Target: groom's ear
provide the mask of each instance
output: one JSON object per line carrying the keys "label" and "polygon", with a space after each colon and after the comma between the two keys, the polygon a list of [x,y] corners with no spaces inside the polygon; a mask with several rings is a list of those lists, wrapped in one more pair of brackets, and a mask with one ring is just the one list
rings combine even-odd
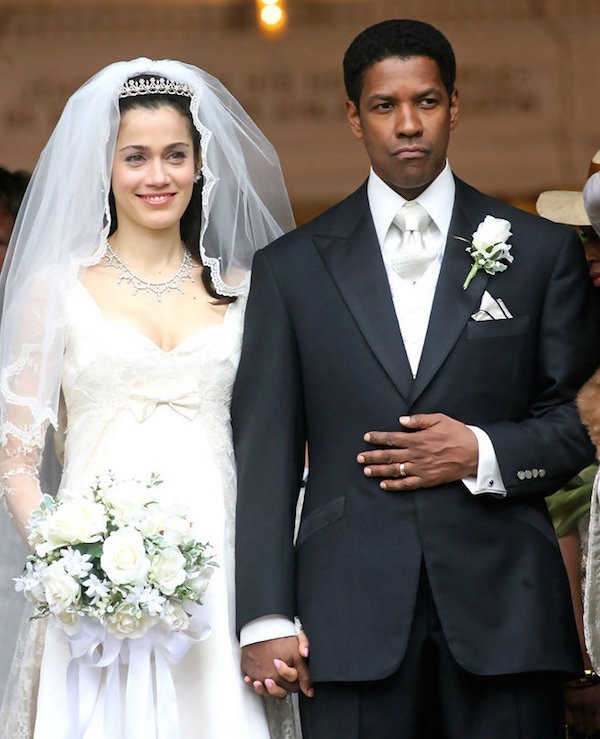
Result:
{"label": "groom's ear", "polygon": [[458,122],[459,116],[459,99],[458,92],[455,88],[451,96],[449,101],[450,123],[450,130],[454,130]]}
{"label": "groom's ear", "polygon": [[346,100],[346,113],[348,122],[352,131],[356,138],[361,139],[363,138],[362,127],[359,110],[355,103],[350,100]]}

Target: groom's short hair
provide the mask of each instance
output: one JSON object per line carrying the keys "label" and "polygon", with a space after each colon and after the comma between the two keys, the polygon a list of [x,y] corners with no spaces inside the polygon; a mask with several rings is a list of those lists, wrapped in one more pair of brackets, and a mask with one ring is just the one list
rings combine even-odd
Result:
{"label": "groom's short hair", "polygon": [[348,97],[358,108],[364,71],[372,65],[390,57],[408,58],[415,56],[429,57],[437,63],[441,78],[450,97],[453,93],[455,85],[456,63],[452,46],[446,37],[435,27],[422,21],[407,19],[385,20],[366,28],[352,41],[343,58],[344,83]]}

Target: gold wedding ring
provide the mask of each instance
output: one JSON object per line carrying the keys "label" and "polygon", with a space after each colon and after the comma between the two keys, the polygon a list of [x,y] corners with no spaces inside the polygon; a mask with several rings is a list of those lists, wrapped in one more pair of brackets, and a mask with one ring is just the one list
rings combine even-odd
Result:
{"label": "gold wedding ring", "polygon": [[407,475],[404,462],[400,462],[402,463],[399,463],[399,467],[400,477],[405,478]]}

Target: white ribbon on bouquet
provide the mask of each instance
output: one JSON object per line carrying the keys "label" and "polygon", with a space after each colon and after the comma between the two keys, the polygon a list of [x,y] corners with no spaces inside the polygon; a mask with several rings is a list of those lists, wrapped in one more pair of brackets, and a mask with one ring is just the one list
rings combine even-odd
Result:
{"label": "white ribbon on bouquet", "polygon": [[[170,631],[156,623],[140,638],[117,638],[97,621],[84,617],[79,622],[75,634],[67,636],[71,655],[67,675],[67,691],[69,703],[70,739],[82,739],[90,723],[104,677],[105,691],[104,735],[113,739],[174,739],[179,736],[179,720],[175,689],[169,665],[178,663],[193,644],[205,640],[210,634],[210,627],[201,614],[202,606],[186,601],[185,608],[190,616],[188,628],[184,631]],[[127,666],[123,693],[121,684],[121,665]]]}

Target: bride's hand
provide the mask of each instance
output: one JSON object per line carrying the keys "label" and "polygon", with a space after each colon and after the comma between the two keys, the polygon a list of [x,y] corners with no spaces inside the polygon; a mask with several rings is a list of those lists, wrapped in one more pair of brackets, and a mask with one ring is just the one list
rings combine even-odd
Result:
{"label": "bride's hand", "polygon": [[[297,692],[294,690],[289,690],[277,684],[275,680],[267,678],[262,682],[259,680],[252,681],[247,674],[243,680],[250,686],[252,686],[256,693],[265,696],[269,696],[281,699],[285,698],[289,692]],[[301,676],[298,669],[279,658],[274,658],[273,664],[279,677],[288,685],[297,685]],[[305,633],[302,629],[298,634],[298,652],[302,661],[308,657],[309,651],[309,642]],[[300,689],[309,697],[312,697],[314,693],[311,684]]]}
{"label": "bride's hand", "polygon": [[[299,676],[298,670],[290,666],[282,660],[276,659],[274,662],[277,672],[283,679],[290,683],[297,683]],[[309,642],[305,632],[301,630],[298,635],[298,650],[301,657],[307,659],[309,652]],[[268,694],[274,697],[282,698],[286,697],[287,693],[285,689],[278,686],[271,680],[266,680],[265,684]],[[312,687],[308,694],[310,698],[312,694]]]}

